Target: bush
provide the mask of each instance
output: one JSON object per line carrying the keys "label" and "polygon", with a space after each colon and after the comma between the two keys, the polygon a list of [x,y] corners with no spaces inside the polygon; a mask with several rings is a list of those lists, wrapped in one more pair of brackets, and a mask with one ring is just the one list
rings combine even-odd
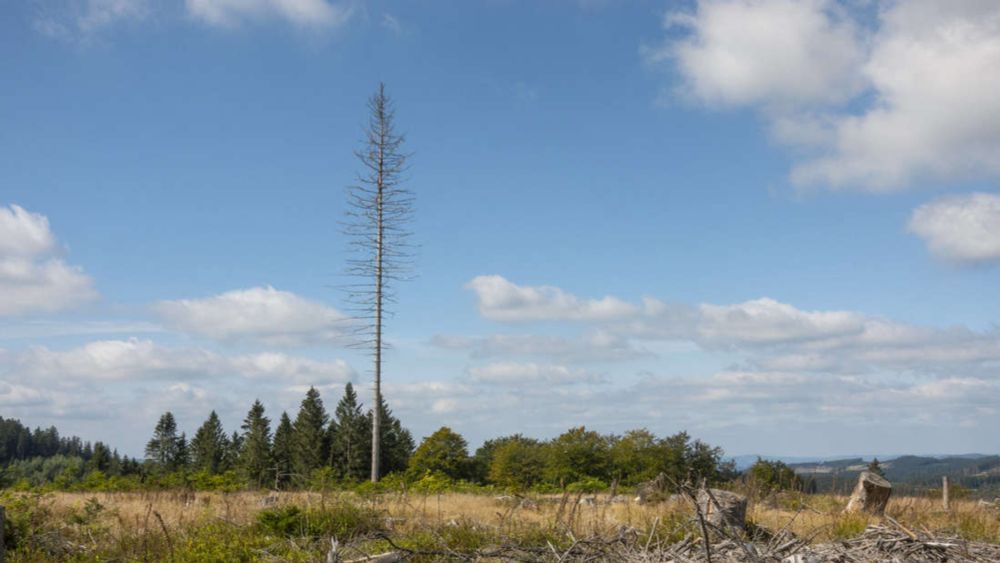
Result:
{"label": "bush", "polygon": [[321,509],[305,509],[292,505],[264,510],[257,514],[257,524],[262,531],[287,538],[302,537],[334,537],[342,540],[374,533],[382,530],[380,514],[375,511],[343,501],[339,501],[334,504]]}

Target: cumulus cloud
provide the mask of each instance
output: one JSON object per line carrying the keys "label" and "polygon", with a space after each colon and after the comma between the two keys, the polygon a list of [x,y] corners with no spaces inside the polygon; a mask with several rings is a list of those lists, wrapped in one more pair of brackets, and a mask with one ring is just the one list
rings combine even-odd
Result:
{"label": "cumulus cloud", "polygon": [[184,332],[220,341],[252,341],[274,346],[293,346],[311,343],[331,343],[341,338],[349,317],[334,309],[291,293],[268,286],[230,291],[206,298],[163,301],[154,307],[168,325]]}
{"label": "cumulus cloud", "polygon": [[823,0],[710,0],[699,2],[696,14],[675,13],[668,15],[667,27],[680,27],[688,32],[684,39],[646,53],[653,60],[673,59],[684,79],[684,93],[711,104],[728,105],[793,105],[840,102],[856,94],[862,86],[859,69],[864,56],[856,27],[850,20],[841,16],[835,2]]}
{"label": "cumulus cloud", "polygon": [[483,316],[492,320],[507,322],[604,320],[632,315],[637,310],[635,306],[610,296],[599,299],[581,300],[559,288],[547,286],[519,286],[498,275],[485,275],[476,277],[464,286],[476,294],[479,311]]}
{"label": "cumulus cloud", "polygon": [[669,28],[681,23],[691,33],[646,53],[650,61],[670,61],[679,73],[682,91],[704,103],[760,109],[777,140],[806,150],[789,174],[794,185],[885,191],[898,190],[930,182],[950,183],[970,178],[1000,177],[1000,101],[994,94],[1000,86],[1000,5],[994,2],[917,0],[884,3],[875,22],[852,23],[832,0],[699,0],[693,12],[673,13],[668,18]]}
{"label": "cumulus cloud", "polygon": [[967,195],[941,198],[917,208],[913,213],[908,224],[908,230],[924,240],[931,253],[944,260],[961,264],[993,262],[1000,260],[1000,196],[984,193],[976,193]]}
{"label": "cumulus cloud", "polygon": [[40,214],[28,212],[15,204],[8,207],[0,207],[0,316],[55,312],[65,310],[96,299],[97,295],[90,277],[84,274],[80,268],[68,265],[58,254],[57,242],[49,227],[48,219]]}
{"label": "cumulus cloud", "polygon": [[229,356],[202,349],[164,347],[150,340],[129,339],[95,341],[76,348],[65,350],[54,350],[47,347],[33,347],[19,353],[7,353],[0,370],[8,379],[68,380],[85,383],[108,381],[174,380],[178,381],[233,377],[276,380],[288,383],[320,384],[332,381],[343,383],[352,379],[356,373],[344,360],[324,361],[296,357],[274,352]]}
{"label": "cumulus cloud", "polygon": [[231,27],[250,22],[258,22],[273,19],[281,20],[302,28],[328,28],[341,26],[347,22],[352,15],[353,9],[349,3],[333,3],[327,0],[185,0],[188,13],[194,18],[211,26]]}
{"label": "cumulus cloud", "polygon": [[[735,304],[669,304],[653,298],[645,298],[641,304],[629,304],[615,297],[604,297],[609,301],[621,303],[621,314],[609,317],[565,314],[566,307],[551,307],[547,301],[513,300],[510,312],[496,303],[486,308],[480,302],[480,311],[488,318],[512,316],[519,320],[531,319],[537,322],[570,319],[596,328],[593,341],[598,352],[603,341],[622,354],[621,359],[638,359],[625,352],[644,350],[633,341],[691,343],[706,351],[725,350],[741,354],[746,364],[757,369],[809,372],[868,373],[887,370],[895,373],[912,372],[950,376],[957,372],[982,374],[1000,365],[1000,333],[992,331],[977,332],[964,327],[938,328],[917,326],[851,311],[809,311],[766,297]],[[526,335],[496,335],[477,339],[441,339],[439,346],[468,350],[475,357],[492,357],[503,359],[521,356],[558,357],[561,363],[574,363],[573,354],[579,354],[578,361],[594,361],[596,357],[564,338]],[[578,304],[591,302],[550,286],[543,286],[547,294],[559,296],[558,302]],[[509,293],[533,295],[541,293],[538,288],[520,286],[493,275],[501,280]]]}

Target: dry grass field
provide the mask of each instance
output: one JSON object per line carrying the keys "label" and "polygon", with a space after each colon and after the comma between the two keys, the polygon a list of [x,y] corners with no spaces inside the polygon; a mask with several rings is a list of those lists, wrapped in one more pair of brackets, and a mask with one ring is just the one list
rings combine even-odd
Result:
{"label": "dry grass field", "polygon": [[[351,493],[212,493],[152,492],[144,493],[62,493],[7,495],[9,540],[9,561],[327,561],[333,537],[339,542],[336,555],[346,561],[400,548],[410,551],[409,561],[466,558],[556,560],[576,543],[587,541],[628,541],[648,551],[685,541],[701,541],[693,509],[684,501],[641,506],[630,499],[583,495],[504,497],[468,494],[388,494],[364,497]],[[846,499],[829,496],[776,495],[751,503],[748,515],[752,530],[798,538],[811,545],[856,537],[881,519],[841,514]],[[909,531],[1000,544],[1000,512],[972,501],[957,501],[946,513],[935,500],[898,497],[890,502],[889,516]],[[527,548],[516,556],[503,550],[515,546]]]}

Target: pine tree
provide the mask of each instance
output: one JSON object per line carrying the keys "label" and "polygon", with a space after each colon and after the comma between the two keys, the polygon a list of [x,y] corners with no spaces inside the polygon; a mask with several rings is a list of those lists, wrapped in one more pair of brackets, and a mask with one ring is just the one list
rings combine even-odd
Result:
{"label": "pine tree", "polygon": [[346,383],[344,395],[336,407],[334,418],[331,422],[329,431],[330,441],[330,463],[339,477],[354,480],[364,480],[370,473],[370,431],[367,419],[357,399],[357,395],[351,383]]}
{"label": "pine tree", "polygon": [[160,418],[154,430],[153,436],[145,448],[145,454],[147,461],[162,469],[169,470],[173,469],[173,462],[177,458],[178,440],[176,422],[172,413],[166,412]]}
{"label": "pine tree", "polygon": [[240,469],[250,482],[256,483],[258,487],[262,485],[272,467],[270,420],[264,415],[265,411],[264,407],[258,399],[253,404],[246,417],[241,428],[244,432],[242,448],[240,454]]}
{"label": "pine tree", "polygon": [[214,409],[207,419],[197,431],[191,443],[192,465],[195,470],[203,470],[213,474],[219,473],[223,466],[227,439],[220,420]]}
{"label": "pine tree", "polygon": [[282,484],[287,484],[293,471],[293,440],[294,432],[292,423],[287,412],[283,412],[280,418],[280,422],[275,431],[274,436],[272,453],[273,455],[273,464],[272,468],[275,474],[275,489],[279,488]]}
{"label": "pine tree", "polygon": [[302,403],[293,427],[292,453],[293,467],[300,480],[308,479],[313,471],[323,466],[328,458],[328,450],[326,430],[328,418],[318,391],[314,387],[310,387]]}

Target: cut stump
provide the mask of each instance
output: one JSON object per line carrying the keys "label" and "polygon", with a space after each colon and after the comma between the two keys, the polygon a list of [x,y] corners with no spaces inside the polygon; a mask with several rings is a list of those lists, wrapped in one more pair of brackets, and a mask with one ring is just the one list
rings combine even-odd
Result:
{"label": "cut stump", "polygon": [[697,496],[698,507],[707,522],[717,527],[744,530],[746,524],[747,498],[736,493],[718,489],[699,489]]}
{"label": "cut stump", "polygon": [[878,516],[883,516],[892,491],[891,483],[884,478],[874,473],[864,470],[859,476],[856,486],[845,509],[846,513],[862,512]]}

